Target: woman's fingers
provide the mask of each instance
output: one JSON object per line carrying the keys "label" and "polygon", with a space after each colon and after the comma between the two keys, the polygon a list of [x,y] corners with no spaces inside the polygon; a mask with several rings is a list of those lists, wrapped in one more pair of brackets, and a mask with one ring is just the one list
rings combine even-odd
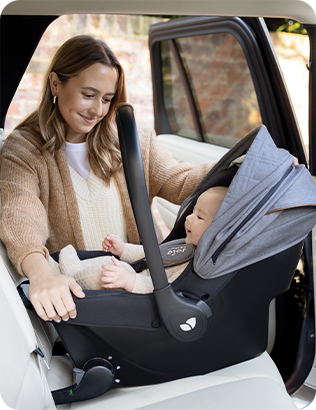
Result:
{"label": "woman's fingers", "polygon": [[[47,315],[45,310],[41,302],[37,301],[32,301],[32,304],[35,310],[40,318],[45,321],[51,321],[52,319]],[[56,315],[56,312],[55,313]]]}
{"label": "woman's fingers", "polygon": [[36,286],[32,288],[30,286],[30,295],[31,301],[38,315],[44,320],[53,320],[57,322],[61,320],[67,321],[69,318],[75,318],[77,313],[75,304],[71,292],[73,292],[76,296],[81,298],[85,296],[80,287],[73,278],[69,278],[63,275],[55,275],[50,277],[45,284],[41,284],[40,289],[36,288]]}
{"label": "woman's fingers", "polygon": [[[76,279],[70,278],[69,279],[69,288],[70,290],[76,297],[81,298],[85,297],[85,295],[83,291],[82,292],[82,287],[74,280]],[[71,296],[71,300],[74,307],[75,307],[75,305]],[[73,310],[73,307],[72,308]]]}
{"label": "woman's fingers", "polygon": [[38,315],[45,321],[51,320],[58,321],[76,317],[76,307],[73,299],[72,292],[77,298],[82,298],[85,296],[80,285],[72,278],[66,276],[55,272],[50,266],[47,260],[39,253],[32,253],[25,257],[22,263],[22,268],[30,282],[29,295],[31,301]]}
{"label": "woman's fingers", "polygon": [[33,305],[36,311],[41,318],[46,321],[52,321],[60,322],[62,317],[58,315],[54,307],[54,305],[51,301],[47,300],[43,300],[37,303],[33,303]]}

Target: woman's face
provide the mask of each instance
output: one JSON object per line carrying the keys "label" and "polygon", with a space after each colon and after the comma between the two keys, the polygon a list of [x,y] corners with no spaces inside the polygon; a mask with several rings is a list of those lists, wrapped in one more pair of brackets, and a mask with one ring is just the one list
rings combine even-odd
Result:
{"label": "woman's face", "polygon": [[67,125],[67,132],[66,141],[74,143],[84,142],[86,134],[99,122],[105,117],[109,110],[111,101],[115,94],[117,79],[118,75],[116,69],[104,65],[100,63],[96,63],[84,70],[78,75],[69,79],[65,84],[61,83],[56,73],[52,72],[50,75],[50,79],[52,94],[57,96],[56,104]]}

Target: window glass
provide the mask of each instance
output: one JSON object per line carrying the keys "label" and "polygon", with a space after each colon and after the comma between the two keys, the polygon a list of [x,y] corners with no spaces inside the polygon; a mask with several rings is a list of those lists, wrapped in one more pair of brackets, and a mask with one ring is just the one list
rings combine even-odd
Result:
{"label": "window glass", "polygon": [[[230,148],[239,140],[262,122],[255,90],[247,62],[240,44],[232,34],[226,33],[216,33],[212,34],[180,38],[174,43],[178,49],[178,53],[181,57],[183,68],[191,88],[205,141]],[[197,134],[188,102],[188,93],[185,93],[185,87],[179,83],[184,80],[177,71],[175,52],[169,48],[169,63],[167,71],[169,70],[168,99],[169,97],[167,113],[170,120],[169,112],[173,114],[171,131],[195,139]]]}
{"label": "window glass", "polygon": [[171,51],[170,47],[171,41],[162,41],[161,44],[162,71],[163,83],[163,90],[164,104],[171,132],[178,135],[191,138],[197,139],[198,137],[194,127],[193,117],[191,113],[183,82],[174,56]]}

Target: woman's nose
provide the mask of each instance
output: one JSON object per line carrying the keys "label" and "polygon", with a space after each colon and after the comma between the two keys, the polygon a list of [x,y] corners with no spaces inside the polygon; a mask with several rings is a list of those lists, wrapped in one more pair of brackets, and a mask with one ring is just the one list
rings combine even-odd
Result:
{"label": "woman's nose", "polygon": [[102,103],[103,102],[96,99],[93,103],[90,109],[90,112],[94,114],[93,115],[100,117],[102,116],[102,111],[103,113],[102,107],[103,109]]}

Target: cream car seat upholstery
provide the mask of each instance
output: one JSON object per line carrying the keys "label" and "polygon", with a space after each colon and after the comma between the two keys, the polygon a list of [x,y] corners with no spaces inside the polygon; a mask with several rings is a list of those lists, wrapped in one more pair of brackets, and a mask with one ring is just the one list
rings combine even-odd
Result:
{"label": "cream car seat upholstery", "polygon": [[[0,318],[1,328],[6,330],[2,333],[1,341],[0,364],[1,371],[0,376],[1,395],[4,402],[13,408],[20,409],[40,409],[47,410],[55,408],[50,392],[47,381],[44,361],[39,355],[35,353],[38,343],[30,319],[15,287],[1,256],[0,265],[1,274],[0,289]],[[37,328],[39,337],[44,341],[47,337]],[[3,246],[1,243],[1,253],[3,253]],[[49,349],[45,349],[47,353]]]}
{"label": "cream car seat upholstery", "polygon": [[[227,410],[288,410],[297,409],[287,394],[282,380],[277,369],[268,354],[264,353],[259,357],[237,365],[201,376],[196,376],[156,385],[111,390],[102,397],[90,401],[89,410],[100,410],[106,399],[106,410],[122,409],[127,410],[152,410],[156,409],[177,410],[191,410],[197,407],[206,409]],[[80,405],[73,404],[71,409],[80,409]]]}

